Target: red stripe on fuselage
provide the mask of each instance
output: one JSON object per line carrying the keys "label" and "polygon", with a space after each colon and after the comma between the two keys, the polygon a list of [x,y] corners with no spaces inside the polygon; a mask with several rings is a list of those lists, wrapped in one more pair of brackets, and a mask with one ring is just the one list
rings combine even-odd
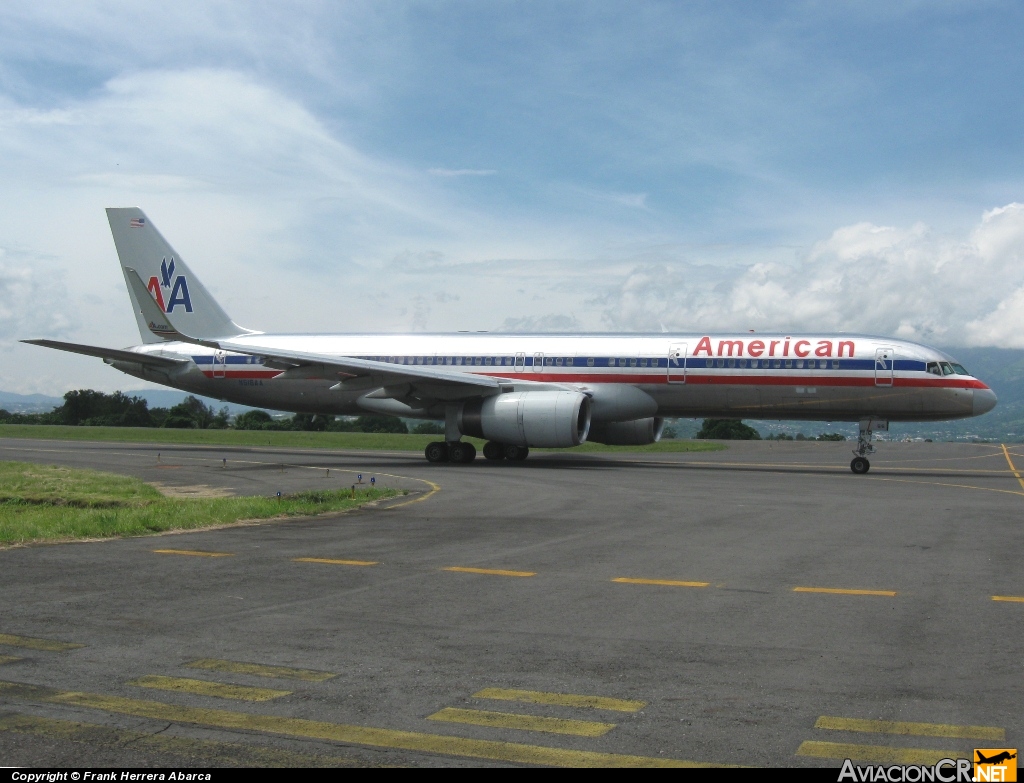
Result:
{"label": "red stripe on fuselage", "polygon": [[[685,376],[685,383],[680,380],[672,385],[735,385],[859,387],[944,388],[989,389],[987,385],[977,379],[954,376],[943,378],[894,377],[892,384],[876,384],[874,376],[796,375],[768,375],[700,374],[690,371]],[[609,383],[640,385],[668,384],[668,379],[664,373],[643,375],[639,374],[583,373],[562,374],[552,373],[466,373],[504,379],[539,382],[584,384]],[[203,369],[204,376],[213,379],[254,379],[269,380],[281,373],[277,370],[222,370],[215,376],[213,370]]]}

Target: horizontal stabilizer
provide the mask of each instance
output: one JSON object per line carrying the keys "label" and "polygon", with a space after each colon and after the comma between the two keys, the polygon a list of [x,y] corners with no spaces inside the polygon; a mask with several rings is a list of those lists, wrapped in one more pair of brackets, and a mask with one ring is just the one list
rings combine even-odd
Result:
{"label": "horizontal stabilizer", "polygon": [[31,339],[20,341],[26,343],[114,361],[132,362],[144,365],[159,367],[172,367],[187,363],[185,359],[178,360],[145,353],[138,353],[126,350],[112,349],[45,339]]}

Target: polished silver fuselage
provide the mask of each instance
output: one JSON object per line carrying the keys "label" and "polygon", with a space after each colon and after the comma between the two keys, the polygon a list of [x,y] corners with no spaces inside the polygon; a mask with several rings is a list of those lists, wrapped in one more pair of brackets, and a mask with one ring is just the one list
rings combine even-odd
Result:
{"label": "polished silver fuselage", "polygon": [[[454,372],[480,374],[502,379],[506,390],[526,391],[554,386],[593,393],[596,399],[627,400],[623,405],[594,406],[595,421],[637,418],[629,410],[629,388],[639,389],[656,403],[656,411],[641,414],[663,417],[721,417],[754,419],[931,421],[973,417],[993,408],[996,397],[980,379],[949,369],[956,364],[945,354],[917,343],[863,335],[704,334],[604,335],[476,334],[302,335],[255,335],[236,338],[238,344],[250,339],[255,344],[332,356],[370,359],[400,366],[442,366]],[[172,371],[115,360],[109,363],[128,374],[189,392],[249,406],[287,411],[329,414],[365,414],[359,399],[375,388],[372,378],[359,388],[331,390],[343,377],[313,368],[302,377],[281,377],[281,368],[267,367],[258,356],[230,353],[185,343],[170,342],[139,346],[130,350],[190,360]],[[443,418],[443,407],[416,410],[409,415]]]}

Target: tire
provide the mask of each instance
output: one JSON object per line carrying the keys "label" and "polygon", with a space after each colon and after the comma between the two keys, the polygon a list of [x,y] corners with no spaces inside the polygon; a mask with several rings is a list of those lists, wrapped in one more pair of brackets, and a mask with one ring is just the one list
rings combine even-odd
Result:
{"label": "tire", "polygon": [[435,463],[447,462],[449,459],[449,451],[447,445],[443,442],[431,442],[426,447],[424,453],[428,462]]}
{"label": "tire", "polygon": [[505,446],[505,458],[511,461],[521,461],[527,458],[529,451],[528,447],[521,447],[509,444]]}
{"label": "tire", "polygon": [[858,456],[852,460],[850,466],[853,473],[859,475],[867,474],[870,468],[870,463],[866,458]]}
{"label": "tire", "polygon": [[457,441],[447,444],[449,461],[453,463],[463,463],[467,461],[466,457],[468,453],[467,446],[471,445],[460,441]]}
{"label": "tire", "polygon": [[465,452],[462,461],[464,463],[470,463],[474,461],[477,455],[477,450],[473,444],[468,442],[463,444],[465,448]]}
{"label": "tire", "polygon": [[483,449],[483,454],[486,459],[494,461],[505,459],[505,447],[501,444],[491,441],[486,443]]}

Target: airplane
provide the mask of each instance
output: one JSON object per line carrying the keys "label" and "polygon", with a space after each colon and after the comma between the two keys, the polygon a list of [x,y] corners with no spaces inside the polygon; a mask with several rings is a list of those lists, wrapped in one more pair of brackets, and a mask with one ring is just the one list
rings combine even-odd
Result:
{"label": "airplane", "polygon": [[1016,758],[1016,753],[1011,753],[1007,751],[1003,751],[990,758],[985,757],[979,750],[975,750],[976,754],[978,757],[976,763],[992,764],[997,765],[1004,761],[1007,761]]}
{"label": "airplane", "polygon": [[596,334],[270,334],[237,326],[140,208],[108,208],[106,212],[143,343],[120,350],[45,339],[22,342],[97,357],[128,375],[196,394],[250,406],[303,413],[343,415],[376,414],[445,421],[444,441],[431,442],[424,450],[428,462],[469,463],[476,458],[476,448],[462,436],[486,439],[483,454],[489,460],[524,460],[531,448],[574,447],[588,441],[611,445],[643,445],[659,441],[666,417],[838,421],[859,423],[858,441],[850,467],[854,474],[868,473],[873,433],[887,430],[889,422],[941,421],[982,415],[996,406],[996,394],[948,355],[917,343],[886,337],[845,334]]}

